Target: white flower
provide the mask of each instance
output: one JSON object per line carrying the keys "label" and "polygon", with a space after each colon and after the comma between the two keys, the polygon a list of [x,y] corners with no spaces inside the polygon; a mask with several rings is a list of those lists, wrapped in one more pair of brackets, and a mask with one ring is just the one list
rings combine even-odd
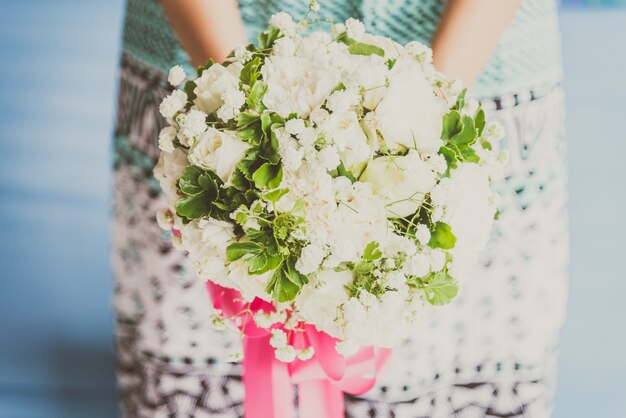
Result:
{"label": "white flower", "polygon": [[226,131],[222,132],[210,127],[204,134],[199,137],[197,141],[190,150],[189,157],[190,162],[202,168],[214,171],[224,182],[228,184],[231,176],[236,167],[237,163],[243,158],[249,146],[234,134]]}
{"label": "white flower", "polygon": [[318,159],[325,169],[330,170],[334,170],[341,163],[339,153],[338,153],[336,147],[329,146],[321,149],[318,154]]}
{"label": "white flower", "polygon": [[179,114],[177,117],[177,122],[180,124],[181,132],[186,138],[191,139],[203,133],[207,130],[207,126],[206,121],[207,115],[203,112],[197,109],[192,109],[186,114]]}
{"label": "white flower", "polygon": [[509,150],[505,149],[501,149],[497,157],[497,161],[504,165],[508,164],[510,161],[510,155]]}
{"label": "white flower", "polygon": [[285,131],[290,134],[293,135],[297,135],[304,131],[306,127],[304,120],[298,118],[294,118],[285,122]]}
{"label": "white flower", "polygon": [[271,301],[272,297],[265,291],[265,289],[274,271],[272,270],[260,275],[249,274],[248,269],[248,264],[244,261],[242,259],[229,263],[227,277],[231,284],[227,287],[232,287],[238,289],[245,300],[252,301],[256,296],[267,301]]}
{"label": "white flower", "polygon": [[241,45],[234,50],[234,55],[236,60],[240,62],[244,63],[248,61],[252,58],[252,52],[248,50],[245,46]]}
{"label": "white flower", "polygon": [[372,152],[370,146],[368,145],[367,138],[358,120],[356,113],[349,111],[339,113],[333,113],[328,119],[324,125],[324,130],[326,134],[326,138],[333,141],[339,152],[341,160],[346,168],[351,171],[357,177],[363,168],[362,164],[369,159]]}
{"label": "white flower", "polygon": [[335,36],[337,36],[345,32],[346,30],[345,24],[341,23],[336,23],[331,26],[331,33]]}
{"label": "white flower", "polygon": [[276,40],[273,45],[273,51],[275,55],[285,57],[293,56],[295,52],[296,48],[292,38],[288,37],[283,37]]}
{"label": "white flower", "polygon": [[174,151],[174,146],[173,142],[176,137],[177,133],[176,128],[169,126],[162,129],[159,134],[158,146],[161,151],[166,153],[170,153]]}
{"label": "white flower", "polygon": [[430,273],[430,266],[431,264],[429,256],[423,253],[417,253],[409,258],[404,266],[403,271],[408,275],[419,277],[423,277]]}
{"label": "white flower", "polygon": [[430,192],[436,182],[436,175],[430,168],[428,164],[420,158],[418,154],[413,152],[403,156],[385,156],[374,158],[367,166],[359,180],[372,184],[374,192],[385,196],[387,200],[387,208],[390,217],[404,217],[415,213],[424,200],[426,194]]}
{"label": "white flower", "polygon": [[164,230],[170,231],[173,223],[173,215],[171,210],[167,208],[164,208],[157,211],[156,219],[159,227]]}
{"label": "white flower", "polygon": [[310,114],[309,118],[311,122],[317,125],[323,124],[328,118],[330,113],[326,110],[321,108],[315,108]]}
{"label": "white flower", "polygon": [[446,256],[445,252],[439,249],[436,249],[430,252],[430,263],[431,271],[438,272],[442,270],[445,265],[446,261]]}
{"label": "white flower", "polygon": [[435,208],[431,214],[431,221],[434,222],[438,222],[443,218],[444,214],[443,208],[439,206]]}
{"label": "white flower", "polygon": [[315,353],[314,347],[310,346],[303,349],[298,352],[297,356],[299,360],[304,361],[311,359]]}
{"label": "white flower", "polygon": [[269,24],[275,27],[281,31],[285,36],[295,36],[297,31],[297,26],[290,15],[284,12],[278,12],[270,17]]}
{"label": "white flower", "polygon": [[169,84],[175,87],[179,85],[185,80],[186,76],[185,72],[182,66],[178,65],[176,65],[170,69],[168,76],[168,80]]}
{"label": "white flower", "polygon": [[432,87],[426,78],[419,64],[415,61],[400,57],[389,74],[389,86],[385,96],[375,109],[377,127],[382,135],[387,146],[392,150],[400,150],[404,148],[415,149],[424,154],[436,154],[443,143],[440,138],[443,116],[446,110],[445,103],[435,95]]}
{"label": "white flower", "polygon": [[324,257],[324,252],[321,246],[314,244],[309,244],[302,249],[300,257],[295,264],[295,268],[302,274],[307,275],[314,272],[318,269],[321,264]]}
{"label": "white flower", "polygon": [[176,185],[179,179],[182,175],[185,168],[189,163],[185,152],[179,149],[175,149],[172,153],[161,153],[157,164],[154,169],[154,176],[159,182],[163,192],[172,203],[178,199],[178,189]]}
{"label": "white flower", "polygon": [[320,7],[319,3],[315,0],[310,0],[309,7],[311,11],[315,12],[319,12],[320,8]]}
{"label": "white flower", "polygon": [[344,271],[338,272],[328,269],[319,272],[316,279],[311,281],[306,285],[302,289],[295,299],[295,304],[303,320],[315,325],[321,331],[323,331],[334,337],[341,337],[340,327],[336,323],[338,308],[349,299],[349,294],[345,287],[353,282],[353,276],[351,271]]}
{"label": "white flower", "polygon": [[431,167],[436,173],[441,174],[445,173],[448,167],[447,162],[444,156],[440,154],[435,154],[430,156],[427,160],[429,163]]}
{"label": "white flower", "polygon": [[286,333],[282,330],[277,328],[271,331],[272,336],[271,337],[269,342],[272,347],[275,348],[280,348],[286,346],[288,342]]}
{"label": "white flower", "polygon": [[282,362],[289,363],[293,362],[297,355],[297,353],[293,346],[287,345],[275,350],[275,355],[278,360]]}
{"label": "white flower", "polygon": [[431,190],[430,195],[431,201],[434,206],[439,206],[444,203],[447,195],[447,190],[449,183],[448,179],[443,179]]}
{"label": "white flower", "polygon": [[356,41],[360,41],[365,33],[365,28],[362,22],[358,20],[353,18],[349,18],[345,23],[347,33],[350,38]]}
{"label": "white flower", "polygon": [[195,80],[196,86],[193,91],[197,96],[193,103],[199,108],[207,114],[211,114],[223,105],[223,101],[222,96],[225,92],[238,89],[239,85],[239,75],[237,70],[241,68],[241,64],[233,63],[226,68],[220,64],[214,64],[206,70],[203,71],[199,78]]}
{"label": "white flower", "polygon": [[267,57],[261,71],[262,77],[269,87],[263,99],[263,103],[269,110],[277,113],[286,119],[292,112],[305,119],[312,110],[320,106],[339,81],[339,74],[317,53],[311,56],[273,56]]}
{"label": "white flower", "polygon": [[390,271],[386,276],[386,282],[389,287],[396,290],[403,289],[406,285],[406,276],[402,272],[398,271]]}
{"label": "white flower", "polygon": [[405,49],[408,55],[417,58],[421,62],[427,64],[431,63],[433,55],[432,54],[432,50],[425,45],[416,41],[412,41],[405,45]]}
{"label": "white flower", "polygon": [[349,110],[360,102],[360,95],[356,89],[346,89],[344,90],[339,90],[332,93],[328,98],[326,102],[326,106],[330,111],[335,112],[345,112]]}
{"label": "white flower", "polygon": [[169,95],[164,98],[159,107],[159,110],[162,116],[166,118],[171,118],[178,112],[183,109],[187,101],[187,95],[183,91],[179,90],[175,90]]}
{"label": "white flower", "polygon": [[217,116],[225,122],[226,122],[233,118],[239,114],[241,106],[245,103],[246,98],[245,94],[241,91],[237,89],[232,89],[225,92],[221,97],[223,101],[223,105],[217,110]]}
{"label": "white flower", "polygon": [[349,323],[360,322],[366,321],[367,316],[367,312],[363,304],[359,300],[358,298],[352,297],[347,302],[343,304],[343,320]]}
{"label": "white flower", "polygon": [[431,234],[429,229],[427,225],[423,224],[418,224],[416,230],[415,235],[420,244],[425,245],[423,246],[427,245],[431,238]]}
{"label": "white flower", "polygon": [[336,351],[345,357],[351,356],[355,354],[359,351],[360,347],[358,344],[353,341],[349,340],[344,340],[346,341],[341,341],[336,343]]}
{"label": "white flower", "polygon": [[492,121],[494,122],[489,122],[485,128],[483,135],[487,141],[499,141],[504,137],[505,133],[504,127],[498,122]]}

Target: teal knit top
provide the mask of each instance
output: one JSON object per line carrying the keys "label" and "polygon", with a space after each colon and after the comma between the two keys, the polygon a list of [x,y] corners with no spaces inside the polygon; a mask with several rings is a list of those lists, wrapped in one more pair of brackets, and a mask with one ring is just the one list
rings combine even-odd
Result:
{"label": "teal knit top", "polygon": [[[493,97],[559,81],[562,77],[556,0],[525,0],[506,30],[472,91],[477,97]],[[389,37],[402,44],[415,40],[429,44],[438,24],[445,0],[348,0],[342,1],[318,0],[321,7],[320,18],[340,22],[352,17],[362,20],[369,32]],[[163,72],[178,63],[192,70],[189,60],[173,32],[157,0],[127,0],[123,40],[123,52]],[[296,19],[303,17],[308,9],[308,0],[239,0],[240,9],[250,41],[255,42],[259,31],[264,30],[271,15],[279,11],[286,11]]]}

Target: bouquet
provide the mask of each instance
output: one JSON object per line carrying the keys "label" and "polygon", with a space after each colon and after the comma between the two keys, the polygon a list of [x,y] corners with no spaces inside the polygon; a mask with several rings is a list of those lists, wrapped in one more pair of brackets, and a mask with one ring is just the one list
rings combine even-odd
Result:
{"label": "bouquet", "polygon": [[169,82],[182,87],[163,99],[159,109],[168,124],[159,135],[160,158],[154,172],[170,205],[158,214],[159,225],[172,231],[172,241],[187,252],[198,275],[224,290],[241,309],[218,309],[213,319],[217,326],[235,324],[242,333],[242,323],[266,330],[276,358],[283,362],[306,361],[315,355],[315,343],[297,336],[311,327],[332,339],[340,356],[351,356],[364,346],[397,347],[425,308],[450,303],[489,236],[497,206],[497,195],[492,191],[491,180],[501,175],[507,155],[491,146],[504,135],[499,125],[487,122],[479,103],[466,97],[460,81],[447,79],[433,68],[431,49],[415,41],[402,46],[388,38],[367,34],[362,23],[353,18],[322,31],[322,22],[295,21],[284,12],[271,17],[268,30],[260,34],[258,44],[237,48],[222,65],[211,61],[197,70],[197,76],[190,80],[179,65],[170,71]]}

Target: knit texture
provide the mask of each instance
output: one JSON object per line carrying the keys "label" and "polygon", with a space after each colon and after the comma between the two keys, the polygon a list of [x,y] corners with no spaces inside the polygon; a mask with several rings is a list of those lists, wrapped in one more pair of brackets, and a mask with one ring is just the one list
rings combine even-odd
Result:
{"label": "knit texture", "polygon": [[[493,97],[513,92],[523,88],[557,82],[561,79],[561,62],[556,0],[525,0],[502,37],[499,44],[486,65],[480,78],[471,90],[474,95],[480,97]],[[350,17],[361,19],[370,32],[392,38],[402,44],[415,40],[429,44],[438,24],[444,5],[443,0],[350,0],[342,1],[320,0],[321,10],[319,19],[340,22]],[[177,63],[191,70],[189,60],[172,30],[157,0],[128,0],[124,29],[124,52],[164,72]],[[308,10],[308,0],[239,0],[240,8],[249,40],[255,43],[259,32],[265,29],[271,15],[279,11],[286,11],[296,19],[304,17]]]}

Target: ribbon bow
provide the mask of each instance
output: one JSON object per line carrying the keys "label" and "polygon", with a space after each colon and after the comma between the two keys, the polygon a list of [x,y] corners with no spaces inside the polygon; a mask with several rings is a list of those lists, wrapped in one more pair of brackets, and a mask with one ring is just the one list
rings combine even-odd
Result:
{"label": "ribbon bow", "polygon": [[[354,355],[346,358],[336,352],[335,346],[338,340],[310,325],[303,325],[302,330],[294,335],[292,343],[296,349],[311,346],[316,350],[313,358],[304,361],[297,359],[290,363],[278,361],[270,344],[271,332],[257,326],[249,315],[243,315],[240,328],[243,333],[243,378],[245,394],[244,403],[244,418],[290,418],[295,416],[295,406],[293,402],[293,384],[298,388],[298,417],[303,418],[344,418],[344,392],[355,395],[363,394],[371,389],[376,383],[376,377],[389,357],[391,350],[372,347],[365,347]],[[270,303],[257,298],[250,304],[241,301],[241,295],[235,290],[222,287],[208,280],[206,286],[215,308],[221,310],[225,316],[237,316],[248,309],[253,312],[274,310]]]}

